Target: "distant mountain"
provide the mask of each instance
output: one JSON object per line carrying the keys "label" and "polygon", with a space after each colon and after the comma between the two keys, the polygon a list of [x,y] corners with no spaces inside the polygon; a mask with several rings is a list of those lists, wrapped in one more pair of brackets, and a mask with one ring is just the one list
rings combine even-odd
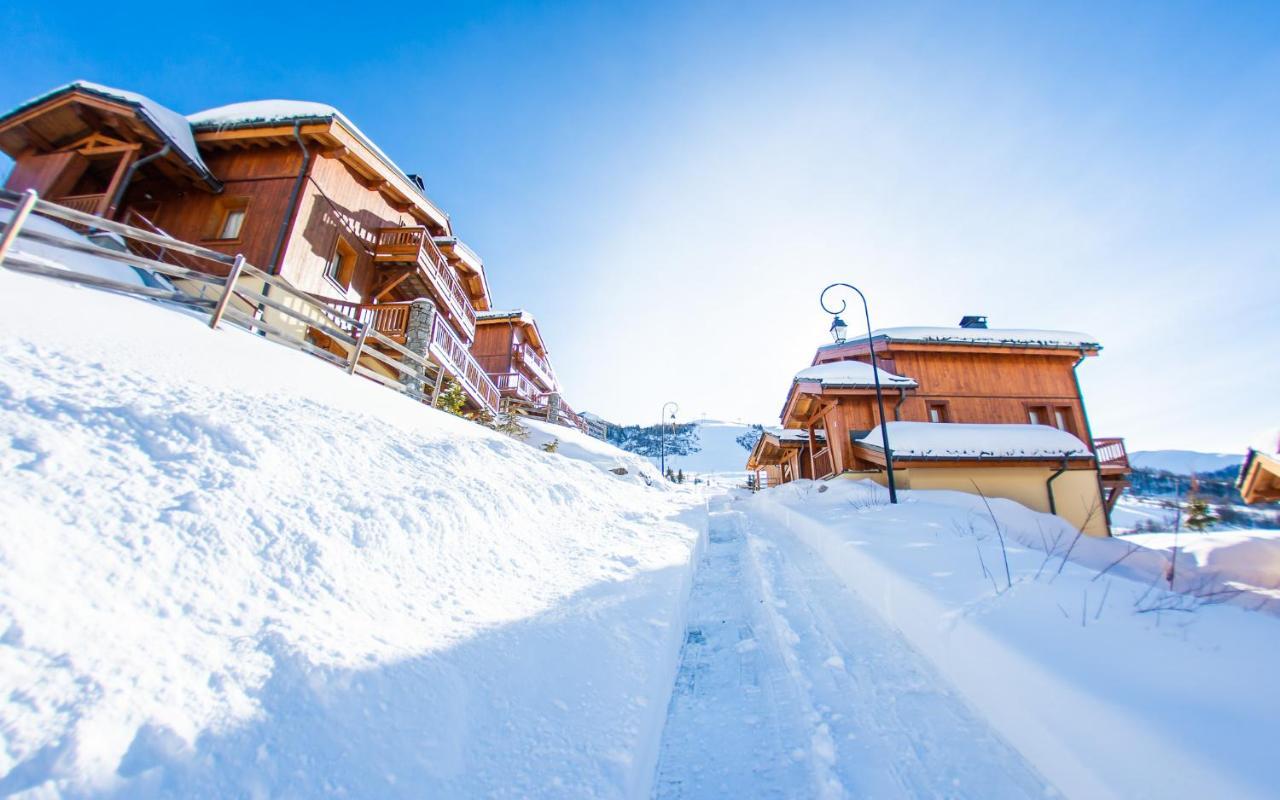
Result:
{"label": "distant mountain", "polygon": [[[674,435],[670,427],[667,431],[667,463],[670,468],[688,473],[745,473],[745,464],[749,450],[737,441],[741,438],[754,440],[754,433],[757,427],[750,424],[710,419],[700,419],[689,423],[680,423]],[[622,426],[610,431],[610,441],[621,448],[648,456],[657,464],[659,431],[657,425],[649,426]]]}
{"label": "distant mountain", "polygon": [[1157,450],[1153,451],[1137,451],[1129,454],[1130,463],[1135,467],[1169,472],[1184,475],[1216,472],[1228,467],[1239,467],[1243,461],[1243,453],[1207,453],[1185,450]]}

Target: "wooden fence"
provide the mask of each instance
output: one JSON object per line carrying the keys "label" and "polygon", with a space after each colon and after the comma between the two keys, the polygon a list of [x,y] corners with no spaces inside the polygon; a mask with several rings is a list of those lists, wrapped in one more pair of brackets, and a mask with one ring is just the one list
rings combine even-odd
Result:
{"label": "wooden fence", "polygon": [[[13,210],[0,235],[0,267],[207,311],[211,329],[227,323],[374,381],[433,406],[444,377],[443,368],[378,332],[368,321],[350,317],[292,286],[288,281],[260,270],[239,255],[234,257],[144,229],[108,220],[39,198],[33,190],[20,195],[0,189],[0,207]],[[22,249],[29,242],[147,270],[166,279],[167,287],[145,286],[75,271],[73,261],[52,267],[46,258]],[[345,357],[305,340],[307,329],[319,330],[348,351]],[[128,249],[115,249],[84,239],[75,232],[82,229],[104,232]],[[57,221],[69,230],[55,235],[30,225],[32,214]]]}

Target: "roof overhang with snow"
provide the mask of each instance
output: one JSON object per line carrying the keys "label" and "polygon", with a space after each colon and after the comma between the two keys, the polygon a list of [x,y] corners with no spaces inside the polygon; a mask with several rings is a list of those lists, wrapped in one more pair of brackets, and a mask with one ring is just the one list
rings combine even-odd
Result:
{"label": "roof overhang with snow", "polygon": [[[887,426],[895,466],[915,464],[922,465],[945,463],[950,465],[973,464],[998,464],[1005,466],[1056,464],[1078,469],[1093,467],[1094,456],[1085,443],[1070,433],[1045,425],[906,422],[890,422]],[[883,466],[885,462],[880,430],[878,426],[852,444],[860,457]]]}
{"label": "roof overhang with snow", "polygon": [[[1052,330],[942,327],[899,327],[874,330],[871,334],[877,353],[891,345],[901,349],[918,349],[943,350],[981,348],[985,350],[1005,351],[1062,352],[1074,354],[1096,355],[1102,348],[1095,337],[1085,333]],[[818,348],[815,362],[828,361],[835,357],[869,352],[867,337],[858,337],[842,343],[823,345]]]}
{"label": "roof overhang with snow", "polygon": [[810,366],[795,374],[780,416],[784,426],[801,426],[824,406],[838,401],[839,396],[853,396],[862,397],[875,395],[875,377],[878,372],[882,393],[902,393],[919,387],[911,377],[900,376],[881,369],[874,371],[868,363],[851,360],[840,360]]}
{"label": "roof overhang with snow", "polygon": [[1237,486],[1246,504],[1271,502],[1280,500],[1280,454],[1274,455],[1251,448],[1247,454],[1239,475]]}
{"label": "roof overhang with snow", "polygon": [[[764,429],[748,457],[746,469],[751,470],[782,464],[789,456],[791,452],[801,450],[809,444],[809,436],[807,431],[794,429]],[[825,435],[821,432],[815,432],[815,439],[825,442]]]}
{"label": "roof overhang with snow", "polygon": [[294,142],[295,133],[306,140],[320,145],[320,155],[340,160],[363,178],[369,186],[383,193],[395,209],[412,215],[439,235],[452,236],[450,219],[403,170],[355,125],[334,107],[315,102],[280,100],[266,100],[237,103],[192,114],[187,117],[199,146],[228,149],[253,140],[281,144]]}
{"label": "roof overhang with snow", "polygon": [[525,332],[526,337],[546,356],[547,352],[546,344],[535,319],[531,313],[522,309],[487,311],[476,314],[476,321],[478,326],[488,324],[506,324],[521,327]]}
{"label": "roof overhang with snow", "polygon": [[455,236],[439,236],[433,238],[436,244],[453,265],[457,268],[466,288],[472,299],[477,310],[486,311],[491,308],[491,298],[483,261],[471,248]]}
{"label": "roof overhang with snow", "polygon": [[62,150],[95,133],[107,132],[126,142],[151,145],[156,153],[167,144],[170,152],[153,164],[176,178],[185,178],[213,192],[221,191],[222,185],[203,161],[187,120],[181,115],[142,95],[85,81],[75,81],[26,102],[0,117],[0,150],[13,158],[29,150],[45,153]]}

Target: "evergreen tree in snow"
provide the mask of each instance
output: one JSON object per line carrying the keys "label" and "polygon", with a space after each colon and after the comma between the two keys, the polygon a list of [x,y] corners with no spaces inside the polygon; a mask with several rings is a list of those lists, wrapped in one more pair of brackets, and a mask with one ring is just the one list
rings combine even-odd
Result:
{"label": "evergreen tree in snow", "polygon": [[493,430],[511,437],[522,441],[528,438],[529,434],[529,430],[520,424],[515,415],[508,413],[500,413],[495,417],[492,426]]}
{"label": "evergreen tree in snow", "polygon": [[750,429],[739,436],[735,439],[736,443],[748,451],[753,450],[763,433],[763,426],[759,424],[750,425]]}
{"label": "evergreen tree in snow", "polygon": [[1210,509],[1209,504],[1197,495],[1191,495],[1187,507],[1187,518],[1185,524],[1188,529],[1197,532],[1202,532],[1212,525],[1218,519]]}
{"label": "evergreen tree in snow", "polygon": [[467,399],[461,385],[452,379],[448,379],[446,387],[436,398],[436,408],[458,416],[464,416],[463,411]]}
{"label": "evergreen tree in snow", "polygon": [[676,478],[676,482],[682,484],[684,483],[684,474],[681,468],[677,473]]}

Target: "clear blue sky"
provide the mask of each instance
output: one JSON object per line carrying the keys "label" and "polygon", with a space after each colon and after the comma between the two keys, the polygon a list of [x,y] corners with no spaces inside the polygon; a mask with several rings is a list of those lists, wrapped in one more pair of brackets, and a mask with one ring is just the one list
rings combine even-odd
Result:
{"label": "clear blue sky", "polygon": [[876,325],[953,324],[965,313],[987,313],[994,325],[1085,330],[1104,342],[1104,354],[1081,369],[1096,434],[1128,436],[1131,449],[1166,447],[1240,451],[1257,431],[1280,424],[1280,313],[1280,4],[996,4],[665,4],[573,4],[312,4],[298,11],[264,3],[233,6],[30,4],[8,10],[0,44],[11,56],[0,76],[0,105],[7,107],[76,77],[138,91],[184,113],[244,99],[283,98],[325,101],[341,108],[407,170],[425,175],[430,194],[451,213],[457,230],[487,261],[496,304],[525,307],[538,316],[573,404],[625,422],[656,419],[662,400],[679,400],[682,414],[775,421],[790,379],[825,338],[828,319],[817,307],[818,290],[835,279],[858,283],[871,297]]}

